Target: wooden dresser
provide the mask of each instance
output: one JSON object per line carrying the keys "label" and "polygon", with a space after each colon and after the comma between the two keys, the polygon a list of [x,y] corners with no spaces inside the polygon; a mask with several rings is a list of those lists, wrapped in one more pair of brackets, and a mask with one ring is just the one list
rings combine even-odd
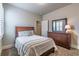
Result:
{"label": "wooden dresser", "polygon": [[70,49],[71,47],[71,35],[67,33],[63,33],[55,32],[48,32],[48,37],[52,38],[55,42],[57,46],[58,45],[61,46],[65,48]]}

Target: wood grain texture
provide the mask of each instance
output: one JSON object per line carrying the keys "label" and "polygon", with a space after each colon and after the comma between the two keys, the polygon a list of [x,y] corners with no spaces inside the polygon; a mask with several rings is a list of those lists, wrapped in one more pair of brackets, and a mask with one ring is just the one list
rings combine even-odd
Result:
{"label": "wood grain texture", "polygon": [[34,30],[34,27],[27,27],[23,26],[25,27],[21,26],[17,26],[15,30],[16,30],[16,38],[18,36],[18,32],[21,31],[23,31]]}
{"label": "wood grain texture", "polygon": [[71,35],[66,33],[62,33],[54,32],[48,32],[48,37],[50,37],[55,41],[56,45],[58,45],[68,49],[70,49],[71,45]]}

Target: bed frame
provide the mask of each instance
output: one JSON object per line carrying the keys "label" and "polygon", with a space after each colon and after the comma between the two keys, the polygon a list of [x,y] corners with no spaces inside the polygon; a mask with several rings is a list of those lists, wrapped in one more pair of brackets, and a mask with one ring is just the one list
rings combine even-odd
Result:
{"label": "bed frame", "polygon": [[[25,27],[21,26],[17,26],[16,29],[16,38],[18,36],[18,32],[21,31],[33,30],[34,30],[34,27],[27,27],[23,26]],[[54,53],[55,48],[54,47],[52,48],[41,55],[42,56],[46,56],[50,54],[50,53]]]}
{"label": "bed frame", "polygon": [[33,30],[34,30],[34,27],[29,27],[21,26],[17,26],[16,29],[16,38],[18,36],[18,32],[21,31]]}

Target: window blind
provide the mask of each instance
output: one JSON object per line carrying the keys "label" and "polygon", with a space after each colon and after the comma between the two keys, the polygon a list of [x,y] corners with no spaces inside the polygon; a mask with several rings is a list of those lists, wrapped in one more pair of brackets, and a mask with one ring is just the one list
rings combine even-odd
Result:
{"label": "window blind", "polygon": [[0,35],[3,34],[4,34],[4,10],[2,4],[0,2]]}

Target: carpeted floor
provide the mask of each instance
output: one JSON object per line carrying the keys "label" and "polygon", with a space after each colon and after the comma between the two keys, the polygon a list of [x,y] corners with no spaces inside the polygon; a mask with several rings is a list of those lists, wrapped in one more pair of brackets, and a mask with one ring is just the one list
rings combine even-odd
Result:
{"label": "carpeted floor", "polygon": [[[59,46],[56,47],[58,47],[58,51],[54,52],[56,53],[52,53],[48,56],[79,56],[79,50],[75,49],[73,49],[69,50]],[[15,48],[11,48],[9,49],[3,50],[2,52],[2,56],[19,56],[17,50]]]}

